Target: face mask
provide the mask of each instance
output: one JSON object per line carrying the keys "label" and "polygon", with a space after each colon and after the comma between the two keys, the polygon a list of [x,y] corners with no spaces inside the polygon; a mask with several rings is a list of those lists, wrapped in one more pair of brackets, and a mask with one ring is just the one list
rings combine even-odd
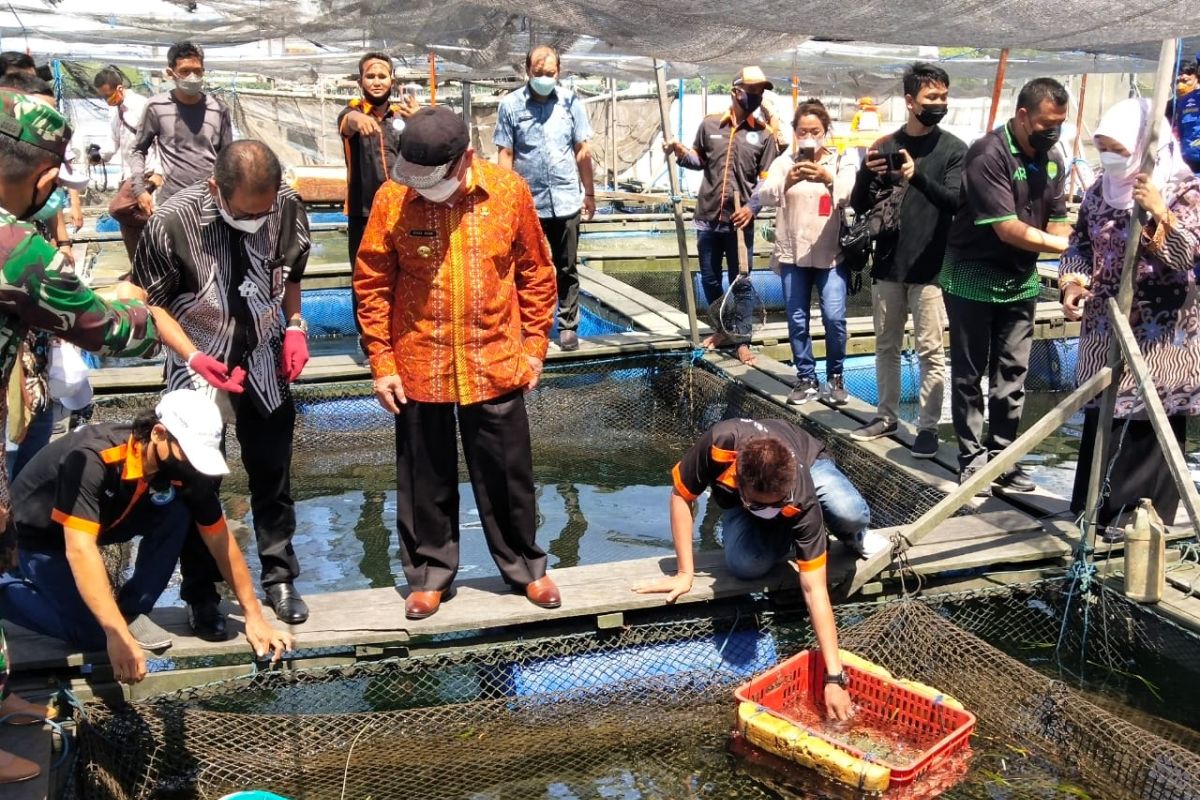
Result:
{"label": "face mask", "polygon": [[1176,87],[1177,95],[1181,97],[1191,92],[1192,88],[1189,84],[1183,83],[1177,83]]}
{"label": "face mask", "polygon": [[236,230],[248,234],[254,234],[265,224],[267,217],[265,216],[253,219],[246,219],[240,220],[233,217],[225,207],[223,199],[219,198],[216,201],[217,209],[225,223]]}
{"label": "face mask", "polygon": [[753,94],[743,91],[739,91],[737,98],[738,103],[746,115],[750,115],[761,106],[763,98],[761,94]]}
{"label": "face mask", "polygon": [[1105,173],[1113,177],[1126,177],[1136,169],[1137,165],[1133,162],[1133,158],[1129,157],[1113,152],[1101,152],[1099,155],[1101,163],[1104,169]]}
{"label": "face mask", "polygon": [[428,201],[437,204],[441,204],[447,201],[457,192],[461,185],[461,181],[453,179],[445,179],[432,187],[421,189],[416,187],[415,191]]}
{"label": "face mask", "polygon": [[1029,135],[1029,143],[1036,153],[1043,155],[1049,152],[1056,145],[1059,140],[1061,129],[1057,127],[1046,130],[1038,131],[1031,131]]}
{"label": "face mask", "polygon": [[750,513],[756,517],[768,520],[775,518],[781,513],[782,509],[778,507],[766,507],[768,508],[756,509],[745,509]]}
{"label": "face mask", "polygon": [[187,95],[197,95],[202,91],[203,85],[203,77],[175,77],[174,82],[175,89]]}
{"label": "face mask", "polygon": [[59,189],[55,186],[52,190],[45,198],[40,201],[37,198],[37,183],[42,178],[40,174],[35,184],[34,193],[30,205],[24,213],[17,218],[23,221],[37,220],[44,221],[53,216],[58,210],[62,208],[61,200],[55,201],[61,204],[51,213],[47,217],[39,216],[44,210],[51,203],[54,196],[59,193]]}
{"label": "face mask", "polygon": [[171,489],[172,481],[185,482],[191,477],[191,468],[190,464],[176,457],[172,445],[174,439],[168,439],[167,446],[167,454],[165,458],[159,458],[158,467],[149,482],[150,489],[157,493],[164,493]]}
{"label": "face mask", "polygon": [[43,205],[27,218],[33,221],[47,222],[52,219],[67,206],[66,192],[60,188],[56,188],[49,196]]}
{"label": "face mask", "polygon": [[555,77],[545,76],[535,76],[530,79],[529,83],[534,92],[541,96],[547,96],[555,89],[557,81]]}
{"label": "face mask", "polygon": [[123,99],[123,91],[120,88],[106,99],[107,106],[114,107],[119,106]]}
{"label": "face mask", "polygon": [[917,120],[925,127],[932,127],[936,125],[945,117],[948,112],[947,104],[943,103],[936,104],[925,104],[916,116]]}

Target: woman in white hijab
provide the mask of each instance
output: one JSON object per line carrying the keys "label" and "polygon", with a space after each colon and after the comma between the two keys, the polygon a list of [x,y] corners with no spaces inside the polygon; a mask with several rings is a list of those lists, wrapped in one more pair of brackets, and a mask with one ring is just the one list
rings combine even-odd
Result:
{"label": "woman in white hijab", "polygon": [[[1065,317],[1082,321],[1076,381],[1082,383],[1107,364],[1111,334],[1106,300],[1117,295],[1129,227],[1135,211],[1144,215],[1145,225],[1136,262],[1135,295],[1129,320],[1178,442],[1184,443],[1187,416],[1200,414],[1200,307],[1193,270],[1200,259],[1200,184],[1180,157],[1178,142],[1173,139],[1159,149],[1152,174],[1139,173],[1144,154],[1153,137],[1150,101],[1143,99],[1120,100],[1105,113],[1093,136],[1104,170],[1083,199],[1068,249],[1061,258],[1059,283]],[[1169,523],[1177,512],[1179,497],[1130,372],[1126,369],[1119,393],[1114,421],[1114,463],[1110,493],[1101,503],[1094,521],[1111,538],[1119,538],[1119,532],[1140,497],[1151,498],[1159,514]],[[1074,513],[1083,513],[1100,411],[1095,407],[1087,409],[1071,506]]]}

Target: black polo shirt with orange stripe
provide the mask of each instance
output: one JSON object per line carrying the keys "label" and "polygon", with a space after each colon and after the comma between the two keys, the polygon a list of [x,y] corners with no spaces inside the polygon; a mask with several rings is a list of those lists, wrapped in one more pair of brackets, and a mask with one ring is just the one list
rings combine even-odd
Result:
{"label": "black polo shirt with orange stripe", "polygon": [[780,441],[792,452],[797,464],[796,480],[789,501],[775,518],[757,520],[766,535],[791,535],[794,539],[798,566],[803,571],[819,569],[826,563],[827,542],[821,510],[809,468],[818,458],[829,457],[822,442],[786,420],[776,419],[757,420],[733,419],[717,423],[692,446],[673,469],[673,483],[677,492],[691,503],[706,489],[711,488],[713,500],[723,509],[742,507],[737,472],[737,454],[740,448],[753,439],[771,437]]}
{"label": "black polo shirt with orange stripe", "polygon": [[[12,486],[13,518],[17,528],[19,545],[22,549],[61,551],[64,547],[64,526],[96,535],[100,545],[118,543],[149,532],[133,530],[121,524],[142,504],[155,502],[143,473],[143,448],[132,437],[132,426],[124,423],[103,423],[85,426],[47,445],[25,466]],[[201,533],[215,533],[224,529],[225,524],[216,482],[207,479],[174,486],[178,501],[184,503]]]}
{"label": "black polo shirt with orange stripe", "polygon": [[764,178],[771,163],[780,153],[775,131],[753,114],[735,126],[732,113],[706,115],[699,126],[693,146],[694,156],[680,160],[683,166],[704,171],[694,216],[697,223],[729,223],[735,208],[735,188],[740,194],[741,205],[748,206],[754,188],[760,179]]}
{"label": "black polo shirt with orange stripe", "polygon": [[[369,217],[374,197],[380,186],[386,181],[399,153],[400,135],[392,123],[399,118],[399,105],[389,103],[377,108],[362,98],[355,98],[339,114],[337,121],[342,137],[347,171],[346,178],[347,191],[345,213],[350,217]],[[352,110],[373,115],[381,127],[381,133],[369,135],[345,133],[343,126],[345,118]]]}

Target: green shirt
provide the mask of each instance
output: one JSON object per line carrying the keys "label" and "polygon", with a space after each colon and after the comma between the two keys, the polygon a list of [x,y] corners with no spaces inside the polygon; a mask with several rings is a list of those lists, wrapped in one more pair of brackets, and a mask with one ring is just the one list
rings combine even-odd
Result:
{"label": "green shirt", "polygon": [[964,163],[959,204],[951,230],[941,273],[941,284],[947,294],[978,302],[1005,303],[1036,298],[1040,291],[1036,252],[1014,247],[1000,240],[994,229],[996,223],[1015,219],[1043,231],[1050,223],[1067,222],[1065,199],[1066,171],[1057,153],[1029,157],[1019,148],[1009,123],[979,138],[968,150]]}

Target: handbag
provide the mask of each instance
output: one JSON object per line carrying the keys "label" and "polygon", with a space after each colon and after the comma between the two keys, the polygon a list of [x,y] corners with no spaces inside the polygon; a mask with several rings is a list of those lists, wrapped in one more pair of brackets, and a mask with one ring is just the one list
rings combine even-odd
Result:
{"label": "handbag", "polygon": [[862,275],[871,262],[874,246],[874,239],[871,223],[871,212],[856,215],[853,209],[847,206],[842,209],[839,231],[839,243],[841,250],[842,262],[849,272],[848,293],[853,295],[862,289],[863,282]]}
{"label": "handbag", "polygon": [[149,218],[138,204],[133,188],[132,178],[128,178],[122,182],[108,207],[108,213],[117,223],[123,226],[139,228],[145,226]]}

